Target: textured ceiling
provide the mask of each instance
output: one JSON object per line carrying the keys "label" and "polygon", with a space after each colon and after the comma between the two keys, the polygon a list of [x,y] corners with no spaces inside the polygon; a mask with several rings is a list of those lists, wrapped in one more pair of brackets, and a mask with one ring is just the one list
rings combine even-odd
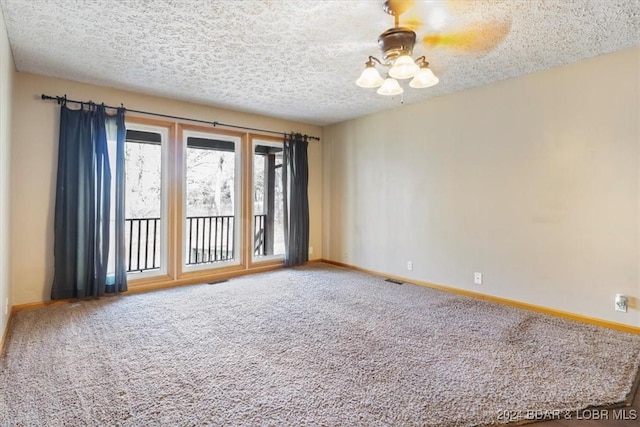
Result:
{"label": "textured ceiling", "polygon": [[[412,13],[425,23],[417,32],[419,38],[428,33],[470,30],[486,31],[484,25],[493,24],[510,29],[504,38],[489,51],[469,51],[462,46],[416,46],[414,57],[424,54],[441,80],[437,86],[425,89],[406,88],[404,97],[384,97],[354,85],[369,55],[381,56],[376,40],[379,34],[393,25],[393,18],[382,11],[382,1],[247,0],[223,1],[201,0],[0,0],[17,69],[30,72],[310,123],[324,125],[407,104],[611,52],[640,44],[640,0],[498,0],[418,1]],[[467,40],[466,48],[475,46]]]}

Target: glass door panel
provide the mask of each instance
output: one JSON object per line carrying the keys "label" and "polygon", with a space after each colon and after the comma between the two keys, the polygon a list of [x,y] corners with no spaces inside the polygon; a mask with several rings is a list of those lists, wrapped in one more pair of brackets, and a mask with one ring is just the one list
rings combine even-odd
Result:
{"label": "glass door panel", "polygon": [[197,269],[214,268],[239,263],[241,253],[239,245],[240,223],[239,219],[240,205],[240,138],[189,131],[184,131],[185,157],[184,223],[183,262],[185,269]]}
{"label": "glass door panel", "polygon": [[262,141],[254,141],[253,148],[253,199],[252,203],[253,217],[253,261],[259,261],[283,257],[284,253],[283,195],[282,178],[282,144],[274,142]]}
{"label": "glass door panel", "polygon": [[168,136],[168,128],[132,123],[127,123],[127,129],[125,147],[125,239],[127,266],[130,280],[167,273],[167,214],[166,157],[165,153]]}

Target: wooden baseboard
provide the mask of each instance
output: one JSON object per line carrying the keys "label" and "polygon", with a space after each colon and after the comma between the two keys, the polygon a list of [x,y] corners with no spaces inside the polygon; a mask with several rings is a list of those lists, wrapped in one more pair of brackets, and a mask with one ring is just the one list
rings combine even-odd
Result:
{"label": "wooden baseboard", "polygon": [[467,290],[402,277],[391,275],[376,271],[362,268],[352,265],[325,259],[322,259],[325,263],[341,267],[374,275],[401,281],[443,291],[471,297],[523,309],[589,324],[634,334],[640,334],[640,327],[633,326],[606,320],[590,317],[578,314],[527,303]]}
{"label": "wooden baseboard", "polygon": [[[625,332],[636,334],[640,334],[640,327],[633,326],[564,311],[481,293],[393,275],[388,275],[380,272],[326,259],[315,259],[308,262],[309,265],[322,262],[349,269],[427,287],[434,289],[481,299],[488,301],[541,313]],[[184,281],[176,281],[156,283],[152,283],[131,287],[124,295],[157,290],[178,286],[189,285],[215,280],[220,280],[284,268],[279,265],[256,269],[239,271],[216,275],[205,278],[195,278]],[[0,350],[3,348],[13,314],[18,311],[36,309],[56,305],[78,302],[78,299],[67,299],[64,300],[47,301],[16,305],[12,307],[11,313],[0,344]]]}
{"label": "wooden baseboard", "polygon": [[38,309],[49,306],[61,305],[81,301],[77,299],[61,299],[59,300],[52,300],[23,304],[13,305],[11,309],[12,314],[19,311],[28,310]]}
{"label": "wooden baseboard", "polygon": [[0,356],[4,354],[5,345],[7,341],[8,334],[11,324],[13,317],[14,313],[12,309],[9,313],[8,319],[1,337],[0,342]]}

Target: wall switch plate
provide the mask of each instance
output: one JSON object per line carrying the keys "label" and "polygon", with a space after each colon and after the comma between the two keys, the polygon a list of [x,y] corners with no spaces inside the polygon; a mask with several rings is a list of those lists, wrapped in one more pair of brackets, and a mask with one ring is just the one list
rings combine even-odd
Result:
{"label": "wall switch plate", "polygon": [[413,269],[413,265],[412,261],[407,261],[407,270],[412,271]]}
{"label": "wall switch plate", "polygon": [[621,294],[616,294],[615,301],[615,311],[626,312],[627,312],[628,306],[628,299],[625,295]]}
{"label": "wall switch plate", "polygon": [[481,285],[482,283],[483,277],[482,273],[478,272],[475,272],[474,275],[474,284]]}

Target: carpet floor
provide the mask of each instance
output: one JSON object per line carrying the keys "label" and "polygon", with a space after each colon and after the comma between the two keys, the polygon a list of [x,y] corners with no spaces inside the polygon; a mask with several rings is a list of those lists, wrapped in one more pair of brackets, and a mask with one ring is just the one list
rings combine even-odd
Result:
{"label": "carpet floor", "polygon": [[0,363],[0,419],[10,426],[206,426],[467,426],[500,424],[505,411],[568,411],[623,402],[630,391],[640,364],[640,336],[613,331],[412,285],[387,283],[381,278],[321,264],[237,278],[220,284],[187,286],[153,292],[50,307],[16,313]]}

